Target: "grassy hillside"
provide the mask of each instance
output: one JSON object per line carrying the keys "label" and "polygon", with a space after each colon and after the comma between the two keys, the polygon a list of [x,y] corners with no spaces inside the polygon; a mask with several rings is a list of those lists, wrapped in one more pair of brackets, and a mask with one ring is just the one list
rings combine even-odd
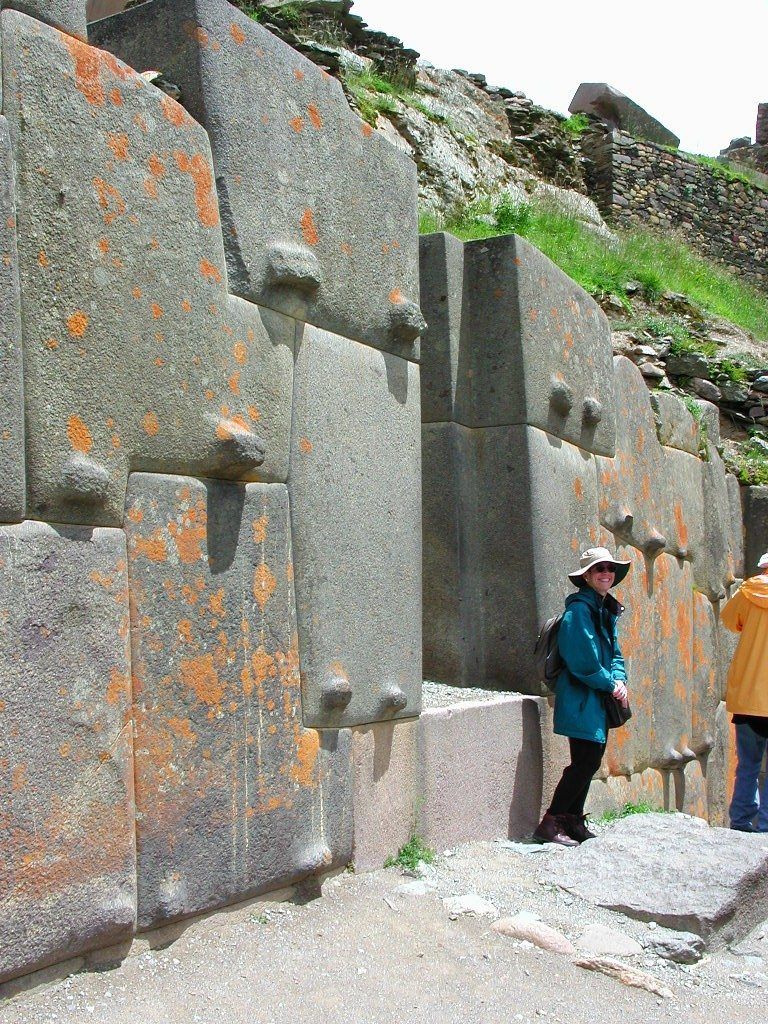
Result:
{"label": "grassy hillside", "polygon": [[648,231],[621,232],[615,245],[591,231],[583,222],[546,207],[530,204],[515,204],[503,197],[496,200],[489,199],[457,210],[443,219],[430,214],[422,216],[419,227],[422,233],[440,230],[449,231],[465,241],[514,232],[528,239],[591,294],[615,294],[630,307],[626,286],[631,282],[639,283],[646,298],[652,301],[667,291],[680,292],[709,312],[725,318],[751,332],[759,339],[768,341],[768,298],[727,271],[703,259],[673,236],[654,234]]}

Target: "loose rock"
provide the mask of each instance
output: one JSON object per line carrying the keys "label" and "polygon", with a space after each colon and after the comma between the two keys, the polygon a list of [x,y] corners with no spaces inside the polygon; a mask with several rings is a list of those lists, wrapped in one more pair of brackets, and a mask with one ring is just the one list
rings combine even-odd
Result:
{"label": "loose rock", "polygon": [[638,969],[606,957],[578,959],[572,961],[575,965],[586,969],[599,972],[614,978],[626,986],[641,988],[665,998],[671,998],[675,995],[672,990],[651,975]]}
{"label": "loose rock", "polygon": [[513,917],[504,918],[495,922],[491,926],[492,930],[509,937],[527,941],[540,948],[553,952],[569,955],[576,953],[574,945],[561,933],[542,922],[531,920],[529,916],[518,915]]}
{"label": "loose rock", "polygon": [[652,937],[645,944],[645,949],[664,959],[683,964],[692,964],[698,962],[704,954],[704,942],[701,937],[689,932],[673,932],[666,930],[657,930]]}
{"label": "loose rock", "polygon": [[499,912],[494,905],[483,899],[474,892],[463,896],[443,898],[443,904],[447,912],[451,915],[469,915],[487,917],[498,917]]}
{"label": "loose rock", "polygon": [[594,924],[587,927],[575,945],[581,950],[592,955],[632,956],[641,954],[643,950],[642,946],[635,940],[620,931],[598,924]]}

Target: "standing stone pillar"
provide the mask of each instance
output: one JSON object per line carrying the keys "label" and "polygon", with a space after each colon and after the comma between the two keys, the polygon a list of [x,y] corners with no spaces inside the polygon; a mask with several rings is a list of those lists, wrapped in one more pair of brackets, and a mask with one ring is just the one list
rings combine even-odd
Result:
{"label": "standing stone pillar", "polygon": [[756,124],[756,142],[759,146],[768,144],[768,103],[759,103]]}

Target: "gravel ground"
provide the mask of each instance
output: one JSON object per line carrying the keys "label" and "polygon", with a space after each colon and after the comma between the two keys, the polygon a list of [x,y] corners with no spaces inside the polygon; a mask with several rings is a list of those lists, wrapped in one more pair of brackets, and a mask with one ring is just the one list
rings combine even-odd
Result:
{"label": "gravel ground", "polygon": [[492,903],[503,917],[524,910],[577,942],[587,925],[604,924],[642,943],[659,929],[586,904],[556,887],[559,862],[569,851],[501,842],[470,844],[439,854],[434,865],[421,869],[418,878],[393,868],[361,875],[346,872],[324,881],[322,895],[304,904],[261,902],[194,922],[167,948],[148,949],[144,940],[117,968],[88,972],[16,995],[0,1007],[1,1024],[221,1024],[314,1022],[326,1015],[336,1024],[385,1024],[410,1019],[461,1024],[548,1020],[568,1024],[688,1021],[710,1021],[716,1012],[727,1022],[751,1022],[764,1010],[767,980],[768,932],[764,924],[735,949],[712,954],[693,966],[674,965],[646,952],[624,959],[670,987],[673,998],[662,998],[576,966],[571,959],[492,932],[489,919],[448,913],[442,898],[475,893]]}

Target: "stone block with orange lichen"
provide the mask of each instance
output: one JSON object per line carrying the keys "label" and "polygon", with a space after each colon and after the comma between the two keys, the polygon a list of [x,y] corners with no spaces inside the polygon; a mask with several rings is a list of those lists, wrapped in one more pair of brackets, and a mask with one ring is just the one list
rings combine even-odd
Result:
{"label": "stone block with orange lichen", "polygon": [[116,530],[50,526],[33,521],[0,528],[0,620],[2,624],[2,672],[0,676],[0,727],[3,737],[0,773],[0,982],[99,947],[117,943],[132,936],[136,921],[134,820],[127,557],[124,534]]}
{"label": "stone block with orange lichen", "polygon": [[521,424],[536,426],[585,450],[610,456],[614,455],[616,419],[610,326],[594,300],[528,241],[513,235],[462,243],[448,234],[434,234],[421,239],[421,265],[425,316],[431,325],[422,357],[423,404],[422,417],[425,422],[457,422],[472,428]]}
{"label": "stone block with orange lichen", "polygon": [[302,723],[288,499],[284,485],[244,484],[135,473],[129,484],[126,523],[131,580],[131,624],[134,688],[139,924],[143,928],[204,911],[291,883],[348,860],[351,854],[351,776],[348,732],[306,730]]}
{"label": "stone block with orange lichen", "polygon": [[[25,515],[25,442],[21,322],[14,166],[8,123],[5,117],[0,117],[0,251],[2,255],[0,263],[0,374],[4,383],[0,394],[0,470],[4,484],[0,496],[0,522],[18,522]],[[46,255],[42,252],[38,259],[44,261]]]}
{"label": "stone block with orange lichen", "polygon": [[241,296],[339,334],[409,358],[418,358],[418,337],[425,326],[419,310],[418,248],[416,168],[411,160],[363,123],[349,108],[339,82],[224,0],[154,0],[92,27],[91,40],[137,67],[158,67],[181,88],[185,106],[209,131],[214,155],[231,289]]}
{"label": "stone block with orange lichen", "polygon": [[743,501],[744,529],[744,574],[748,576],[756,574],[758,570],[758,561],[760,557],[768,548],[768,486],[753,486],[744,489],[742,493]]}
{"label": "stone block with orange lichen", "polygon": [[2,12],[4,73],[14,82],[5,102],[16,162],[18,201],[26,216],[19,247],[27,427],[27,473],[31,514],[55,521],[118,525],[122,522],[127,474],[134,468],[264,481],[284,481],[287,473],[295,322],[229,295],[221,227],[207,135],[181,107],[113,57],[16,12]]}
{"label": "stone block with orange lichen", "polygon": [[297,346],[291,463],[289,474],[302,683],[302,705],[305,724],[322,729],[418,715],[421,705],[421,465],[418,367],[407,360],[308,326]]}

